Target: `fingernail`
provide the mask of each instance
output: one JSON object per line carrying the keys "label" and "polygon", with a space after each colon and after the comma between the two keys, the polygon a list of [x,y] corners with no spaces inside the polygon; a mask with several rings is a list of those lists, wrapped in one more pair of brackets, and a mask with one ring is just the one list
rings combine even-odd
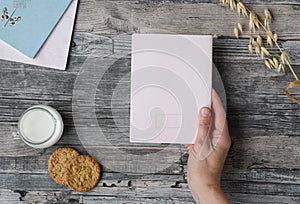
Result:
{"label": "fingernail", "polygon": [[201,111],[201,116],[204,117],[209,117],[210,115],[210,110],[207,108],[202,108]]}

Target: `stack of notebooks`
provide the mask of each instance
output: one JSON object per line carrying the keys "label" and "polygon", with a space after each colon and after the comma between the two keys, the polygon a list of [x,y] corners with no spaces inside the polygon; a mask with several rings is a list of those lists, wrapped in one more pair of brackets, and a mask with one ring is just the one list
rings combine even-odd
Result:
{"label": "stack of notebooks", "polygon": [[57,69],[65,70],[69,51],[70,44],[78,0],[0,0],[0,8],[2,11],[0,23],[0,59],[30,64]]}

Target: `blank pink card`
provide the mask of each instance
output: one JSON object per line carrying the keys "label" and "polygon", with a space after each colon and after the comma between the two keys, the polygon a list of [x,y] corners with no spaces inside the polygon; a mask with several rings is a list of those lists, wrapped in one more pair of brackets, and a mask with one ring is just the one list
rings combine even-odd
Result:
{"label": "blank pink card", "polygon": [[168,143],[193,144],[197,133],[198,115],[199,109],[204,106],[210,107],[211,101],[212,67],[212,36],[190,35],[143,34],[134,34],[132,38],[131,87],[130,135],[130,142],[155,143]]}

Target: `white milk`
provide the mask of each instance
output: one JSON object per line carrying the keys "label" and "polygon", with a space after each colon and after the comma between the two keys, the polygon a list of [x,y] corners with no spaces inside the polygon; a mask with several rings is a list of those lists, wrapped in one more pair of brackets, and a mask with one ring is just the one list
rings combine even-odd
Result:
{"label": "white milk", "polygon": [[19,132],[24,142],[29,145],[36,148],[44,148],[49,147],[55,144],[60,138],[62,134],[63,128],[63,124],[62,119],[60,115],[56,110],[51,107],[42,105],[37,105],[39,106],[34,106],[25,111],[21,117],[19,121]]}

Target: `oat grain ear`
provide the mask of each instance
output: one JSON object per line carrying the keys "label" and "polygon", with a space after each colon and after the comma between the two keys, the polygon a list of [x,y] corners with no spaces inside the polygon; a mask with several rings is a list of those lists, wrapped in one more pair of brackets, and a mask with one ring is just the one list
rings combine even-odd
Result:
{"label": "oat grain ear", "polygon": [[260,47],[261,46],[262,46],[263,43],[262,38],[260,35],[258,35],[256,40]]}
{"label": "oat grain ear", "polygon": [[238,29],[241,34],[243,33],[243,28],[240,22],[239,24],[238,22],[237,27]]}
{"label": "oat grain ear", "polygon": [[239,38],[239,32],[238,28],[234,28],[234,33],[236,38]]}
{"label": "oat grain ear", "polygon": [[[278,34],[271,31],[270,27],[273,17],[270,10],[267,8],[264,9],[264,19],[262,24],[262,22],[257,14],[244,5],[240,0],[222,0],[223,5],[228,6],[232,10],[236,10],[236,12],[249,20],[249,25],[250,37],[248,47],[248,51],[251,55],[253,52],[253,47],[257,56],[260,56],[264,62],[267,68],[279,72],[285,72],[284,67],[286,64],[298,83],[299,80],[291,64],[290,58],[286,52],[279,46],[278,42]],[[233,31],[237,39],[244,32],[242,24],[238,23]],[[274,45],[277,47],[280,53],[280,58],[277,54],[270,53],[267,47],[273,47]],[[295,99],[288,91],[289,88],[287,88],[286,93],[289,99],[296,103],[299,103],[299,100]],[[258,33],[256,40],[254,39],[253,34],[255,34]],[[265,33],[262,38],[262,32]],[[289,84],[295,84],[294,82]],[[279,63],[279,58],[281,59]]]}

